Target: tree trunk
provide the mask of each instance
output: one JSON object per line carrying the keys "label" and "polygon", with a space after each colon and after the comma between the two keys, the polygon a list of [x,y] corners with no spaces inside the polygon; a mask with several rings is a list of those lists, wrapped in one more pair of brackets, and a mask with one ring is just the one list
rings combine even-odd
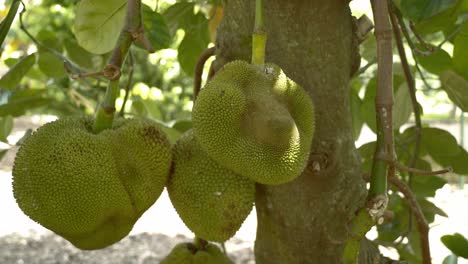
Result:
{"label": "tree trunk", "polygon": [[[360,164],[354,144],[349,99],[349,88],[348,84],[353,67],[358,62],[357,47],[353,32],[353,22],[347,0],[266,0],[265,5],[265,20],[268,36],[266,61],[279,65],[289,77],[301,85],[307,90],[315,105],[316,115],[316,129],[309,162],[302,175],[292,182],[277,187],[257,185],[256,207],[258,219],[258,226],[255,247],[256,262],[260,264],[339,263],[342,255],[343,243],[347,236],[347,224],[357,209],[363,204],[366,194],[364,182],[361,178]],[[253,29],[255,0],[225,0],[225,16],[218,30],[216,67],[235,59],[242,59],[250,61],[251,43],[251,34]]]}

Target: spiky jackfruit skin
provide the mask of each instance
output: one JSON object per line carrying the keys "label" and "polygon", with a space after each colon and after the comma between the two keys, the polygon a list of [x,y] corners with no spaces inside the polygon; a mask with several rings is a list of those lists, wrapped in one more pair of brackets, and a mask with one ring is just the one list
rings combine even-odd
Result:
{"label": "spiky jackfruit skin", "polygon": [[161,260],[160,264],[234,264],[226,255],[222,253],[220,249],[216,246],[212,244],[208,244],[205,248],[201,250],[196,248],[196,246],[191,243],[180,243],[175,246],[169,254],[162,260]]}
{"label": "spiky jackfruit skin", "polygon": [[223,242],[233,236],[240,227],[250,212],[253,206],[255,191],[255,183],[249,179],[238,175],[218,164],[206,155],[197,142],[191,129],[177,141],[173,151],[173,169],[167,185],[168,194],[174,207],[185,224],[196,236],[209,241]]}
{"label": "spiky jackfruit skin", "polygon": [[26,140],[19,150],[13,168],[13,188],[14,196],[21,210],[33,220],[60,235],[79,248],[87,250],[103,248],[117,242],[128,234],[139,217],[154,203],[161,193],[168,178],[172,156],[170,144],[153,122],[142,120],[119,120],[114,127],[97,134],[91,132],[92,120],[88,118],[65,118],[42,126]]}
{"label": "spiky jackfruit skin", "polygon": [[243,61],[235,61],[227,64],[201,91],[193,107],[193,125],[196,136],[200,144],[210,157],[227,168],[260,183],[274,185],[280,184],[290,181],[301,174],[307,162],[314,132],[314,110],[312,101],[306,91],[296,83],[287,77],[279,67],[273,64],[268,64],[264,66],[252,65]]}

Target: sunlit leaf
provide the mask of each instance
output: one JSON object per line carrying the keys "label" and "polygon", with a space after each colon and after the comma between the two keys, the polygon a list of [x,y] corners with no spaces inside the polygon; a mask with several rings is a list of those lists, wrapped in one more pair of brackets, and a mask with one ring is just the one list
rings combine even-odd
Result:
{"label": "sunlit leaf", "polygon": [[209,41],[209,34],[208,29],[207,20],[203,14],[199,12],[192,17],[191,27],[186,29],[184,38],[179,46],[178,51],[178,59],[181,66],[184,71],[189,75],[193,75],[195,66],[198,58],[203,51],[207,48]]}
{"label": "sunlit leaf", "polygon": [[11,6],[7,15],[2,21],[0,24],[0,45],[1,47],[9,31],[13,21],[15,17],[21,2],[22,1],[16,0],[12,2]]}
{"label": "sunlit leaf", "polygon": [[195,4],[191,2],[179,2],[170,6],[163,14],[170,29],[171,34],[174,35],[177,29],[181,28],[184,29],[190,26],[190,22],[192,15],[193,17],[193,12]]}
{"label": "sunlit leaf", "polygon": [[16,88],[20,82],[23,77],[31,68],[35,63],[36,61],[36,57],[35,53],[33,53],[23,58],[16,63],[6,74],[1,77],[0,82],[0,88],[3,89],[12,90]]}
{"label": "sunlit leaf", "polygon": [[441,83],[442,83],[442,87],[446,92],[448,96],[452,101],[454,103],[464,112],[468,112],[468,81],[464,78],[453,71],[449,70],[442,73],[440,77]]}
{"label": "sunlit leaf", "polygon": [[406,123],[410,117],[413,111],[411,98],[407,84],[403,83],[396,92],[394,99],[394,105],[392,110],[393,112],[393,125],[394,129],[398,129],[398,128]]}
{"label": "sunlit leaf", "polygon": [[126,5],[127,1],[123,0],[101,0],[97,1],[93,0],[82,0],[77,4],[76,12],[75,25],[74,23],[75,32],[74,32],[80,46],[92,53],[101,54],[107,53],[113,49],[115,45],[124,22]]}
{"label": "sunlit leaf", "polygon": [[46,75],[53,78],[57,78],[66,76],[67,73],[64,67],[64,62],[51,52],[47,52],[43,51],[45,52],[40,52],[38,58],[38,65],[40,70]]}
{"label": "sunlit leaf", "polygon": [[458,264],[458,257],[456,255],[450,254],[452,255],[449,255],[444,259],[442,264]]}
{"label": "sunlit leaf", "polygon": [[143,21],[144,31],[151,43],[155,51],[162,49],[168,48],[170,46],[172,39],[169,29],[164,17],[160,14],[154,11],[147,5],[143,5]]}
{"label": "sunlit leaf", "polygon": [[2,118],[0,118],[0,141],[4,142],[8,142],[7,139],[13,128],[13,120],[12,116],[6,116]]}

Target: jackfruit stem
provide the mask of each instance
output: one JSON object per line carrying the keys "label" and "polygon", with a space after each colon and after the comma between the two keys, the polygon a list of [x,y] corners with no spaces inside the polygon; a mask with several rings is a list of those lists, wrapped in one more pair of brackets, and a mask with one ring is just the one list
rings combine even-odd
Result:
{"label": "jackfruit stem", "polygon": [[142,7],[141,0],[128,0],[125,22],[121,30],[119,37],[108,64],[109,68],[114,70],[116,74],[109,78],[109,83],[104,100],[97,109],[93,126],[93,132],[98,133],[104,130],[112,127],[112,123],[115,115],[115,102],[120,90],[119,88],[120,70],[124,61],[133,42],[137,40],[139,35],[141,35],[142,27],[142,19],[141,15],[142,11]]}
{"label": "jackfruit stem", "polygon": [[106,92],[104,100],[97,111],[95,118],[95,121],[93,125],[93,133],[99,133],[104,130],[112,127],[113,120],[115,115],[115,101],[119,94],[119,80],[110,81]]}
{"label": "jackfruit stem", "polygon": [[253,32],[252,41],[252,64],[259,65],[263,65],[265,62],[265,51],[266,47],[267,35],[264,26],[263,4],[263,0],[256,0],[256,5],[255,24]]}
{"label": "jackfruit stem", "polygon": [[209,243],[205,240],[198,237],[195,237],[193,243],[198,250],[202,250],[206,248]]}

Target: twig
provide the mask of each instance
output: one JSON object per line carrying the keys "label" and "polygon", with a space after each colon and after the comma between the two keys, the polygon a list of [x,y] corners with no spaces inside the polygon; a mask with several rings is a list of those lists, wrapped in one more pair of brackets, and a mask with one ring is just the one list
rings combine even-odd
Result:
{"label": "twig", "polygon": [[134,57],[132,52],[130,50],[128,53],[127,65],[128,63],[128,78],[127,83],[125,89],[125,94],[120,112],[119,111],[119,116],[122,117],[124,116],[124,112],[129,96],[133,80],[134,66]]}
{"label": "twig", "polygon": [[428,233],[429,231],[429,227],[421,208],[416,198],[409,187],[402,181],[396,177],[389,177],[390,183],[396,187],[405,197],[408,202],[413,213],[415,215],[418,228],[420,235],[420,241],[422,253],[422,264],[431,264],[431,259],[429,243],[429,237]]}
{"label": "twig", "polygon": [[433,46],[429,44],[422,38],[417,31],[415,26],[413,22],[414,21],[410,21],[410,28],[413,33],[420,44],[426,48],[428,52],[433,53],[435,50]]}
{"label": "twig", "polygon": [[400,163],[399,163],[394,159],[392,159],[388,157],[380,157],[378,158],[392,165],[398,169],[402,171],[404,171],[420,175],[424,175],[428,176],[435,175],[439,175],[447,173],[452,172],[452,168],[450,167],[435,171],[430,171],[422,170],[406,166]]}
{"label": "twig", "polygon": [[201,89],[202,77],[204,66],[206,62],[210,57],[214,55],[216,49],[215,47],[211,47],[211,48],[206,49],[199,57],[195,67],[194,80],[194,89],[193,93],[194,99],[195,100],[199,93]]}
{"label": "twig", "polygon": [[[45,45],[34,37],[27,29],[27,28],[24,23],[23,16],[26,12],[26,8],[25,4],[21,1],[23,8],[19,15],[20,28],[36,46],[45,50],[51,53],[59,59],[64,62],[64,67],[68,73],[71,73],[72,77],[77,74],[83,74],[86,72],[85,71],[75,64],[62,54],[56,50],[49,47]],[[97,75],[93,75],[92,77],[97,77]]]}

